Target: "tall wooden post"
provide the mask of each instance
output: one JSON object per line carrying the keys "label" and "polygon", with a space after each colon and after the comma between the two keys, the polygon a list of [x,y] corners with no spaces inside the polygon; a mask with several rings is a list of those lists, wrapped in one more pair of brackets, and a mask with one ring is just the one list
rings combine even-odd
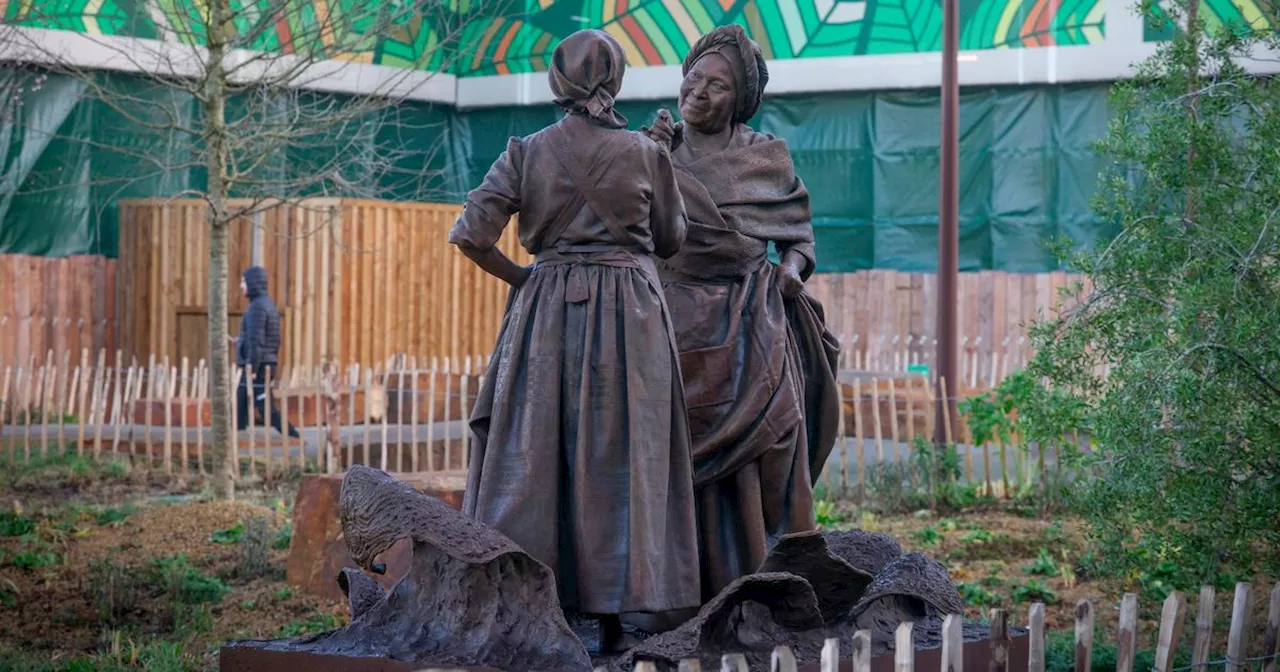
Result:
{"label": "tall wooden post", "polygon": [[938,396],[935,443],[945,443],[943,413],[949,413],[952,424],[957,420],[955,399],[961,388],[958,372],[957,316],[958,250],[958,0],[943,0],[943,43],[941,99],[941,123],[938,261],[937,343],[935,384],[944,379],[950,394]]}

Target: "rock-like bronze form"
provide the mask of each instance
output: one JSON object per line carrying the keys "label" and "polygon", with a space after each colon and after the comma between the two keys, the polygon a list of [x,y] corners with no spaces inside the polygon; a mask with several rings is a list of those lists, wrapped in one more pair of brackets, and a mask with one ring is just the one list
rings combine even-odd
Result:
{"label": "rock-like bronze form", "polygon": [[320,635],[258,643],[263,649],[386,658],[428,666],[468,666],[515,670],[591,670],[587,650],[571,630],[560,611],[553,573],[501,534],[465,517],[444,502],[419,492],[382,471],[358,465],[348,472],[341,491],[341,516],[344,536],[354,559],[366,570],[375,570],[377,556],[403,537],[413,540],[413,557],[408,573],[386,594],[369,579],[349,570],[342,573],[354,619],[343,628]]}
{"label": "rock-like bronze form", "polygon": [[842,557],[830,552],[828,541],[821,532],[815,531],[784,536],[774,547],[758,571],[763,572],[788,572],[802,577],[814,587],[824,623],[836,623],[848,618],[855,605],[873,582],[873,575],[856,567]]}
{"label": "rock-like bronze form", "polygon": [[[236,648],[391,659],[426,666],[481,667],[513,671],[591,671],[589,653],[563,616],[552,572],[503,535],[461,514],[449,505],[377,469],[357,465],[345,476],[339,498],[343,537],[360,568],[346,568],[336,578],[351,606],[351,624],[331,632],[302,638],[237,643]],[[817,661],[826,637],[846,639],[853,629],[870,629],[875,655],[891,650],[895,628],[904,620],[915,621],[917,647],[936,647],[944,615],[962,612],[963,605],[943,566],[919,554],[902,554],[899,545],[886,535],[851,531],[787,535],[775,544],[757,572],[741,577],[703,606],[695,617],[673,630],[648,638],[622,655],[596,660],[594,664],[629,672],[638,659],[673,665],[686,658],[697,658],[712,667],[723,652],[742,652],[753,670],[768,670],[770,650],[781,643],[792,647],[801,663]],[[384,569],[376,560],[402,538],[413,542],[412,560],[404,577],[388,593],[370,576]],[[985,635],[980,626],[967,626],[966,640]]]}

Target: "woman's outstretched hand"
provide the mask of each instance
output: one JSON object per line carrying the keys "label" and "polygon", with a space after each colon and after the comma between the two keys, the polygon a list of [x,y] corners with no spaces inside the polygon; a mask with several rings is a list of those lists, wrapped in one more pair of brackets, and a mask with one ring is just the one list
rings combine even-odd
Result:
{"label": "woman's outstretched hand", "polygon": [[659,110],[654,123],[652,127],[642,127],[641,132],[655,141],[666,146],[673,151],[682,143],[684,126],[682,122],[676,123],[669,111],[664,108]]}

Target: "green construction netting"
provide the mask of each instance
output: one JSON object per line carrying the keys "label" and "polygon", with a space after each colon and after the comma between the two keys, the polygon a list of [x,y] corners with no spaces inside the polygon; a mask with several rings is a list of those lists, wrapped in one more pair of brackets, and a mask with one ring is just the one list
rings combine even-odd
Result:
{"label": "green construction netting", "polygon": [[[32,73],[0,71],[19,83],[5,87],[8,114],[1,116],[0,252],[53,256],[116,253],[116,203],[120,198],[164,197],[202,188],[205,180],[198,140],[175,139],[162,123],[182,115],[183,123],[198,129],[198,108],[184,92],[124,75],[103,76],[95,87],[53,75],[35,88]],[[939,105],[937,92],[893,91],[769,97],[752,125],[789,141],[798,172],[811,191],[821,272],[841,272],[870,268],[931,272],[936,265]],[[1041,272],[1058,268],[1045,243],[1064,235],[1080,246],[1092,246],[1113,232],[1090,211],[1090,199],[1104,161],[1090,146],[1104,133],[1108,117],[1107,84],[977,88],[961,92],[960,269]],[[254,180],[241,190],[455,202],[476,185],[511,135],[525,135],[555,120],[557,112],[549,106],[469,110],[406,104],[295,138],[270,156],[252,161]],[[245,95],[228,113],[247,130],[286,124],[298,108],[321,112],[345,104],[337,97],[300,94],[274,111]],[[649,123],[658,107],[674,108],[674,100],[622,104],[633,128]],[[103,102],[102,89],[110,89],[114,105]]]}

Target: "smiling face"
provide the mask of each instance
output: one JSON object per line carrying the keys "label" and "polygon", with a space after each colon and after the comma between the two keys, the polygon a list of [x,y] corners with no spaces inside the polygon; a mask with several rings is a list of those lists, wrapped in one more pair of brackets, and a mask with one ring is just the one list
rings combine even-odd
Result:
{"label": "smiling face", "polygon": [[732,119],[737,102],[736,86],[730,64],[722,55],[711,53],[697,60],[684,78],[680,88],[679,111],[686,125],[699,132],[706,134],[715,134],[727,128]]}

